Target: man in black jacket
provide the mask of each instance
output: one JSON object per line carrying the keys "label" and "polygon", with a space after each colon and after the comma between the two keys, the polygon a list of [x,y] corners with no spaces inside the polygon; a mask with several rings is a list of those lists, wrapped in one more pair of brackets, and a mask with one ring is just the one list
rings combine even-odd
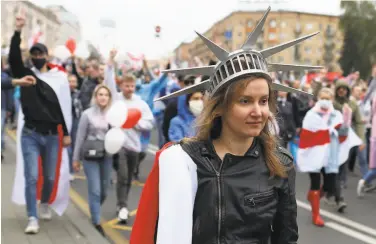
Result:
{"label": "man in black jacket", "polygon": [[[24,116],[24,125],[19,127],[17,133],[20,134],[20,146],[17,153],[17,164],[23,164],[17,170],[16,175],[22,174],[25,179],[24,184],[15,180],[14,194],[25,191],[23,200],[26,201],[27,211],[29,221],[24,233],[31,234],[36,234],[39,230],[39,226],[37,212],[37,186],[39,166],[39,157],[41,157],[41,165],[43,169],[43,176],[44,180],[41,198],[41,203],[39,216],[43,219],[50,219],[52,215],[51,211],[49,207],[49,202],[53,202],[57,199],[51,194],[56,187],[55,177],[58,166],[64,167],[58,162],[64,162],[58,158],[61,149],[61,145],[65,147],[69,146],[71,142],[69,133],[71,120],[71,101],[68,81],[65,73],[47,63],[48,50],[46,46],[40,43],[34,44],[30,50],[31,60],[34,67],[30,69],[25,66],[22,58],[20,46],[21,40],[21,31],[25,24],[25,16],[18,16],[16,19],[16,29],[11,41],[9,56],[9,63],[12,73],[15,78],[20,78],[26,76],[32,76],[35,80],[34,85],[21,87],[21,102],[22,112]],[[17,171],[24,168],[22,173]],[[61,182],[58,184],[63,184],[66,182]],[[58,189],[57,194],[61,194]],[[24,202],[19,199],[19,203]]]}
{"label": "man in black jacket", "polygon": [[288,142],[292,140],[294,137],[296,133],[296,127],[295,123],[293,119],[293,110],[291,102],[287,101],[287,94],[286,92],[278,91],[278,99],[277,97],[278,103],[278,118],[279,134],[281,141],[281,145],[286,148],[287,148]]}
{"label": "man in black jacket", "polygon": [[90,107],[91,103],[92,95],[96,86],[104,81],[104,79],[105,65],[95,60],[92,60],[90,64],[90,77],[86,78],[83,82],[81,86],[79,95],[78,97],[81,102],[84,111]]}

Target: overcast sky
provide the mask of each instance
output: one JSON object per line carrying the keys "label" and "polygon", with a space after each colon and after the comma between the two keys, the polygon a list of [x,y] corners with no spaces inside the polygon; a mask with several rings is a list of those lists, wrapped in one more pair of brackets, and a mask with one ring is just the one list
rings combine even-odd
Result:
{"label": "overcast sky", "polygon": [[[128,51],[137,54],[143,53],[149,58],[153,58],[170,52],[182,42],[192,40],[195,36],[194,31],[205,32],[214,23],[235,10],[264,10],[270,5],[273,10],[283,9],[317,13],[333,14],[338,15],[340,12],[340,0],[223,0],[104,0],[97,1],[85,0],[31,0],[36,4],[43,7],[49,4],[58,4],[62,5],[71,12],[78,16],[81,26],[84,39],[89,40],[99,45],[114,46],[123,52]],[[99,27],[99,20],[102,18],[110,18],[116,22],[116,29],[111,33],[107,33],[112,37],[104,41],[103,38],[104,34]],[[158,40],[154,35],[155,25],[161,25],[161,36]]]}

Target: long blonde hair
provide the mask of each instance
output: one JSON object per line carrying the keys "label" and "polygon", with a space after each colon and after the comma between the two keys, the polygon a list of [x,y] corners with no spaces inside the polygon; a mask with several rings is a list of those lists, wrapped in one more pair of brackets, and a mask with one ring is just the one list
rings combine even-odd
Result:
{"label": "long blonde hair", "polygon": [[205,102],[204,108],[201,114],[196,118],[196,135],[192,138],[187,138],[183,140],[183,142],[196,141],[204,141],[218,138],[220,136],[222,128],[222,115],[234,105],[235,98],[240,96],[250,82],[260,78],[263,78],[267,80],[269,89],[269,104],[270,116],[262,131],[258,137],[261,141],[263,147],[265,159],[272,176],[286,177],[286,168],[281,163],[276,153],[277,143],[277,139],[270,130],[270,123],[272,123],[276,109],[276,105],[274,93],[271,89],[271,82],[269,78],[261,74],[259,75],[253,75],[238,81],[233,81],[227,88],[220,91],[212,97],[207,99]]}
{"label": "long blonde hair", "polygon": [[113,98],[112,93],[110,89],[107,85],[103,84],[99,84],[95,87],[91,100],[91,105],[97,105],[96,97],[100,89],[106,89],[109,94],[109,101],[105,108],[103,109],[107,110],[111,105],[113,101]]}

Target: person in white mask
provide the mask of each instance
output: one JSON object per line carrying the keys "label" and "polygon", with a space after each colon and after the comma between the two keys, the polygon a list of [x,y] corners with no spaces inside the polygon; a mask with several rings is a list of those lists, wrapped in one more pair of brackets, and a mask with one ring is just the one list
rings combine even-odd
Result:
{"label": "person in white mask", "polygon": [[179,141],[185,137],[190,137],[194,135],[194,130],[192,127],[193,122],[198,115],[200,114],[203,109],[204,105],[203,99],[204,95],[200,92],[195,92],[195,93],[184,96],[179,97],[178,102],[178,115],[174,117],[171,121],[168,133],[171,141]]}

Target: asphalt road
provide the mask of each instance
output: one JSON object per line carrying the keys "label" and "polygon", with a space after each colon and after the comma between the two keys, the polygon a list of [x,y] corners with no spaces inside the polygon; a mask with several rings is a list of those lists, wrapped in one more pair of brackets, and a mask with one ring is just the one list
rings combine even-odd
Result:
{"label": "asphalt road", "polygon": [[[306,199],[306,193],[309,186],[309,180],[308,175],[298,173],[296,183],[296,190],[298,207],[299,243],[308,244],[338,244],[376,244],[376,191],[369,193],[365,198],[361,199],[357,198],[355,191],[359,176],[351,175],[348,176],[348,188],[344,190],[345,200],[349,206],[343,214],[337,213],[335,209],[322,203],[321,208],[322,216],[326,222],[326,226],[322,228],[316,227],[311,224],[310,207]],[[104,204],[102,209],[102,213],[105,229],[114,243],[128,243],[129,238],[140,195],[142,190],[142,184],[138,183],[134,183],[129,195],[129,208],[131,215],[128,225],[121,225],[117,224],[116,213],[116,202],[115,185],[111,185],[107,199]],[[82,210],[88,214],[87,199],[87,184],[83,172],[80,172],[72,183],[73,195],[73,202],[79,205]],[[154,158],[156,140],[154,135],[148,155],[141,165],[140,183],[145,181],[152,166]],[[116,180],[115,172],[112,179]]]}

